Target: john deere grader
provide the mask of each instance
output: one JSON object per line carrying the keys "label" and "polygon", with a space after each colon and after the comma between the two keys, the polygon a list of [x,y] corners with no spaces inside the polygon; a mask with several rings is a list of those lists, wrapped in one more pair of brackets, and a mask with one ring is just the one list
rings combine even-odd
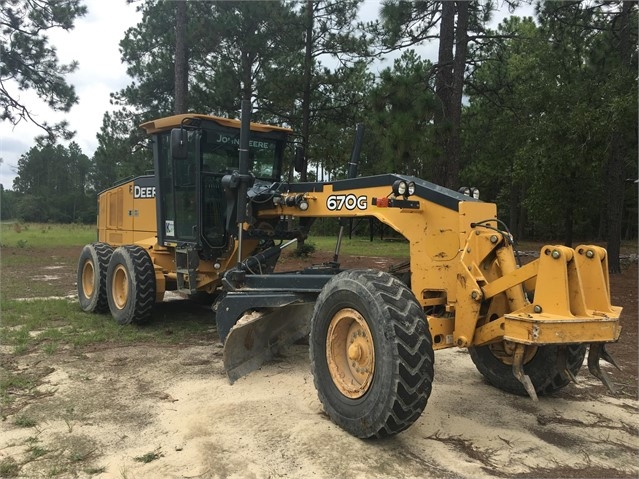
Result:
{"label": "john deere grader", "polygon": [[[522,266],[518,262],[511,235],[498,219],[495,205],[414,177],[396,174],[356,177],[356,162],[362,134],[357,135],[347,180],[297,183],[282,181],[283,157],[291,130],[249,122],[250,104],[243,102],[241,121],[188,113],[141,124],[153,141],[154,173],[122,182],[99,194],[98,241],[83,247],[78,266],[78,294],[81,307],[88,312],[109,312],[119,324],[146,322],[167,291],[215,297],[215,319],[220,339],[224,344],[224,364],[231,382],[259,367],[285,346],[309,335],[311,368],[319,398],[331,419],[350,433],[361,438],[389,436],[404,430],[416,421],[426,406],[433,380],[434,350],[454,347],[467,348],[479,372],[496,388],[533,398],[555,392],[574,381],[588,351],[587,368],[612,391],[612,383],[600,366],[601,359],[614,363],[604,346],[619,339],[621,308],[611,305],[606,250],[596,246],[543,246],[538,259]],[[337,239],[334,261],[293,272],[274,272],[282,248],[306,238],[314,219],[320,218],[375,218],[404,237],[409,243],[410,259],[400,268],[384,271],[367,269],[343,270],[338,263],[341,232]]]}

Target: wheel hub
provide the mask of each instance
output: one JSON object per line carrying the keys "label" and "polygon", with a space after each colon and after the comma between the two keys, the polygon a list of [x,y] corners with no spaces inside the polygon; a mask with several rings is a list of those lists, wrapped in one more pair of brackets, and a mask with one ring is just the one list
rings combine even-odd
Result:
{"label": "wheel hub", "polygon": [[93,294],[95,286],[94,281],[94,269],[93,264],[90,260],[86,260],[83,266],[82,273],[82,289],[84,294],[86,298],[90,298]]}
{"label": "wheel hub", "polygon": [[352,308],[344,308],[336,313],[329,324],[326,346],[326,354],[329,372],[334,383],[338,390],[347,397],[354,399],[362,397],[369,389],[374,374],[375,352],[372,335],[367,323],[361,314]]}
{"label": "wheel hub", "polygon": [[[493,355],[504,364],[512,366],[514,361],[513,358],[517,343],[510,341],[504,341],[495,343],[489,345],[489,348]],[[524,355],[522,363],[525,364],[529,362],[535,355],[537,351],[537,346],[527,346],[525,349]]]}
{"label": "wheel hub", "polygon": [[123,309],[127,303],[128,295],[128,276],[126,270],[123,265],[118,265],[113,273],[112,288],[113,299],[114,303],[118,309]]}

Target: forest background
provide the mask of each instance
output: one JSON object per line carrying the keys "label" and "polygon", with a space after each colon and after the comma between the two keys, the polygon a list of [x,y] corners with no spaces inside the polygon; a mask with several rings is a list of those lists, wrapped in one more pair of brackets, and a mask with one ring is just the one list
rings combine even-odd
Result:
{"label": "forest background", "polygon": [[[253,103],[253,120],[291,127],[306,153],[306,167],[295,177],[292,171],[293,147],[288,154],[291,181],[331,180],[345,177],[357,122],[366,125],[359,170],[360,176],[392,172],[416,176],[456,190],[462,185],[479,187],[482,199],[497,203],[501,218],[519,239],[556,240],[568,245],[585,239],[606,242],[612,272],[618,271],[620,241],[636,239],[638,226],[637,167],[637,59],[638,3],[630,1],[535,1],[534,17],[509,16],[495,29],[487,28],[497,8],[513,9],[526,1],[382,1],[376,19],[361,21],[362,0],[213,2],[145,0],[133,2],[143,17],[137,25],[127,30],[120,43],[120,55],[133,82],[110,96],[117,109],[104,114],[96,151],[89,158],[73,140],[67,124],[41,124],[43,135],[20,157],[12,190],[0,189],[1,218],[27,221],[94,223],[97,194],[121,179],[152,170],[152,158],[139,124],[147,120],[185,111],[237,117],[242,98]],[[64,77],[78,66],[60,64],[44,33],[51,28],[69,29],[87,11],[81,0],[0,0],[0,114],[5,122],[33,121],[25,104],[3,87],[7,78],[18,82],[21,88],[34,90],[54,109],[67,112],[79,99]],[[380,56],[401,51],[393,64],[376,74],[371,66]],[[419,57],[418,47],[430,41],[439,45],[436,62]]]}

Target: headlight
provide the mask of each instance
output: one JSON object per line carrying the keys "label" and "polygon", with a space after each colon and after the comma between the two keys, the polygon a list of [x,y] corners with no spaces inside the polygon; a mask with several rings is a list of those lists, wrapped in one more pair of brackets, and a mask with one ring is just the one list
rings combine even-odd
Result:
{"label": "headlight", "polygon": [[415,191],[416,187],[414,182],[413,181],[409,181],[411,182],[408,182],[408,196],[411,196],[415,194]]}
{"label": "headlight", "polygon": [[479,199],[480,195],[479,189],[474,187],[472,187],[470,188],[471,192],[471,196],[475,199]]}
{"label": "headlight", "polygon": [[408,187],[407,183],[403,180],[397,180],[393,183],[392,188],[393,194],[396,196],[403,196],[406,194]]}
{"label": "headlight", "polygon": [[462,187],[457,191],[460,193],[467,196],[471,196],[471,192],[470,188],[466,187]]}

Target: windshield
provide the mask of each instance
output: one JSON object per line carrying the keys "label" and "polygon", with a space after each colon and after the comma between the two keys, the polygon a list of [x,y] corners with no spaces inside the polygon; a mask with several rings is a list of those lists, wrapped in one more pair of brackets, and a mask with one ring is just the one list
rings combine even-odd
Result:
{"label": "windshield", "polygon": [[[225,173],[238,168],[239,164],[239,132],[231,132],[204,130],[202,144],[202,172]],[[257,178],[274,179],[274,167],[276,163],[277,141],[264,138],[252,138],[249,142],[249,169]]]}
{"label": "windshield", "polygon": [[[197,128],[186,128],[186,157],[172,157],[170,130],[157,133],[156,168],[158,179],[161,241],[175,241],[202,244],[211,249],[224,248],[228,243],[227,216],[234,213],[228,211],[227,195],[222,185],[222,177],[239,169],[239,130],[210,122],[204,122]],[[280,181],[282,158],[286,142],[286,132],[265,132],[251,131],[249,146],[250,170],[255,177],[265,182]]]}

